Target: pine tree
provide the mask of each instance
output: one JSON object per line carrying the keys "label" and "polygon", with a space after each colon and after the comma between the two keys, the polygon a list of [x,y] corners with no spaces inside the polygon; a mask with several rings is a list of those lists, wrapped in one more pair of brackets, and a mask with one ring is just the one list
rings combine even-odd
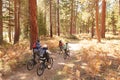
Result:
{"label": "pine tree", "polygon": [[3,23],[2,16],[3,18],[2,11],[2,0],[0,0],[0,44],[2,44],[3,40]]}

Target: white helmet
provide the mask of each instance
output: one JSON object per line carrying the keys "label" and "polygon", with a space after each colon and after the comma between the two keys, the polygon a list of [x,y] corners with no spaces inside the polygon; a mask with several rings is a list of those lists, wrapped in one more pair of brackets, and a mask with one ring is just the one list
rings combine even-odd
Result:
{"label": "white helmet", "polygon": [[45,44],[44,43],[43,48],[46,48],[49,47]]}

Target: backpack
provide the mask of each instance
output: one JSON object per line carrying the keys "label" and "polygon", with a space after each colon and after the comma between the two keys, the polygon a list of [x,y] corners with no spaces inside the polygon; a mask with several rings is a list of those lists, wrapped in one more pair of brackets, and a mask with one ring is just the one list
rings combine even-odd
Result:
{"label": "backpack", "polygon": [[32,47],[33,49],[36,48],[36,43],[34,43]]}
{"label": "backpack", "polygon": [[41,48],[39,54],[40,57],[44,57],[45,52],[46,54],[46,50],[43,49],[43,48]]}

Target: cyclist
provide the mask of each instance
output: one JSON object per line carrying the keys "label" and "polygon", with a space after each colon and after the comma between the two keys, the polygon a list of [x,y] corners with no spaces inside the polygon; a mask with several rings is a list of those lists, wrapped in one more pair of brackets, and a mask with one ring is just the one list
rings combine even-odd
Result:
{"label": "cyclist", "polygon": [[35,61],[35,56],[39,54],[40,52],[41,47],[40,42],[38,39],[33,45],[33,57]]}
{"label": "cyclist", "polygon": [[49,61],[49,54],[50,54],[52,53],[48,50],[48,46],[46,44],[44,45],[43,46],[41,50],[43,52],[40,52],[40,55],[43,55],[40,57],[45,57],[48,63]]}
{"label": "cyclist", "polygon": [[60,51],[64,50],[63,49],[64,44],[63,43],[60,39],[59,44]]}
{"label": "cyclist", "polygon": [[66,43],[63,48],[66,55],[69,56],[70,56],[68,53],[69,50],[68,43]]}

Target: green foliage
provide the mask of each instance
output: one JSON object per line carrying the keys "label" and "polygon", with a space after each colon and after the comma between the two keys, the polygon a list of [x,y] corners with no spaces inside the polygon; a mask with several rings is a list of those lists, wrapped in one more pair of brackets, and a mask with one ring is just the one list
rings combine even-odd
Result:
{"label": "green foliage", "polygon": [[119,16],[117,26],[119,27],[117,27],[119,31],[120,29],[120,18]]}
{"label": "green foliage", "polygon": [[29,23],[27,22],[23,24],[25,25],[23,26],[25,26],[23,30],[23,38],[27,39],[28,37],[29,39],[29,31],[30,33]]}
{"label": "green foliage", "polygon": [[116,31],[120,29],[120,23],[119,25],[120,21],[119,19],[120,19],[119,15],[118,11],[119,13],[119,5],[116,5],[119,3],[118,0],[114,1],[111,0],[107,1],[107,19],[106,17],[107,22],[106,20],[107,26],[106,25],[108,31],[109,29],[109,31],[113,30],[114,35],[115,34],[117,33],[114,33],[114,31]]}
{"label": "green foliage", "polygon": [[62,32],[70,32],[68,31],[70,24],[70,16],[71,16],[70,3],[72,1],[62,0],[60,2],[60,21],[62,29],[61,28]]}
{"label": "green foliage", "polygon": [[46,35],[47,33],[46,25],[45,22],[46,24],[43,13],[40,11],[38,17],[38,25],[39,35]]}

